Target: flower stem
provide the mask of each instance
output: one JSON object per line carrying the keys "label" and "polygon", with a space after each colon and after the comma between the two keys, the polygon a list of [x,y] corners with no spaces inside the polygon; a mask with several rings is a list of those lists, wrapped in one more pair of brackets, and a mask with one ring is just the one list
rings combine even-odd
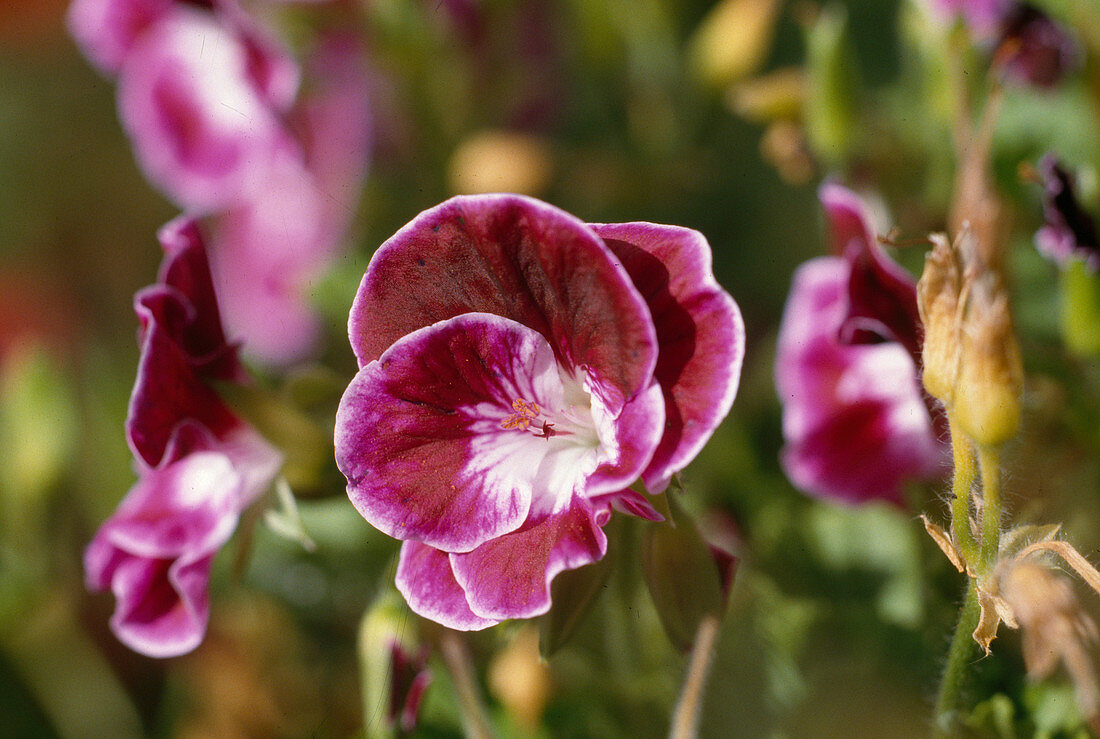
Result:
{"label": "flower stem", "polygon": [[982,446],[978,452],[981,471],[983,498],[980,573],[987,574],[994,565],[998,556],[1002,509],[1000,487],[1000,469],[998,450]]}
{"label": "flower stem", "polygon": [[440,651],[457,691],[465,729],[466,736],[475,739],[492,739],[492,733],[475,680],[474,674],[468,650],[460,634],[449,629],[444,631],[440,639]]}
{"label": "flower stem", "polygon": [[705,685],[713,659],[719,633],[720,619],[717,615],[707,614],[701,621],[698,628],[680,698],[674,712],[669,735],[671,739],[691,739],[697,735],[699,718]]}
{"label": "flower stem", "polygon": [[970,501],[973,487],[977,474],[976,460],[968,438],[959,428],[952,412],[948,411],[949,432],[951,439],[955,471],[952,488],[953,499],[951,509],[952,532],[960,551],[968,565],[973,566],[977,561],[978,549],[970,524]]}
{"label": "flower stem", "polygon": [[973,640],[972,634],[977,625],[980,611],[975,581],[970,578],[965,599],[951,643],[936,703],[936,736],[950,736],[955,734],[962,693],[962,685],[967,666],[975,649],[976,644]]}

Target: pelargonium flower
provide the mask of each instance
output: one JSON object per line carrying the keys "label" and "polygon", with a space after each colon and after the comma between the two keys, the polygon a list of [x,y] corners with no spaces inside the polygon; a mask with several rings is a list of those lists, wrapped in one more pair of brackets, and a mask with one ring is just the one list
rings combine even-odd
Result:
{"label": "pelargonium flower", "polygon": [[403,542],[396,584],[415,612],[455,629],[481,629],[505,619],[539,615],[550,608],[549,582],[560,572],[600,560],[608,544],[601,528],[613,508],[652,518],[658,516],[642,495],[627,489],[639,476],[651,492],[660,491],[696,454],[730,408],[737,387],[744,348],[743,326],[736,303],[714,282],[706,239],[691,229],[642,223],[589,225],[543,202],[516,195],[459,196],[422,213],[377,250],[350,311],[349,335],[360,368],[341,401],[336,420],[336,456],[352,502],[369,523]]}
{"label": "pelargonium flower", "polygon": [[901,503],[904,482],[912,479],[930,477],[942,472],[943,450],[921,388],[917,370],[920,347],[915,282],[878,247],[865,206],[855,193],[828,183],[820,191],[837,256],[820,257],[803,264],[795,274],[780,328],[776,361],[776,383],[783,410],[784,447],[780,461],[794,485],[811,494],[855,503],[879,498]]}
{"label": "pelargonium flower", "polygon": [[[186,5],[177,5],[135,39],[119,70],[118,97],[119,115],[133,143],[138,161],[149,180],[179,205],[192,210],[214,211],[233,203],[262,173],[276,150],[291,144],[278,112],[293,100],[297,85],[296,70],[288,60],[274,57],[272,47],[261,47],[219,15]],[[295,70],[292,79],[286,69]]]}
{"label": "pelargonium flower", "polygon": [[1054,155],[1048,154],[1040,160],[1038,170],[1044,189],[1043,207],[1045,224],[1035,234],[1036,245],[1040,252],[1061,266],[1073,259],[1080,259],[1093,272],[1100,270],[1100,241],[1095,220],[1081,205],[1078,200],[1072,176],[1058,161]]}
{"label": "pelargonium flower", "polygon": [[932,6],[945,15],[961,17],[977,38],[994,49],[994,63],[1002,68],[1009,77],[1019,82],[1041,88],[1053,87],[1071,70],[1079,64],[1082,55],[1078,44],[1064,27],[1030,3],[1017,0],[932,0]]}
{"label": "pelargonium flower", "polygon": [[212,236],[211,261],[226,324],[234,336],[243,337],[247,354],[268,364],[287,365],[309,355],[317,345],[324,329],[309,300],[311,287],[337,256],[342,247],[351,216],[355,209],[367,165],[371,134],[366,76],[361,63],[361,46],[355,39],[337,34],[322,37],[306,68],[309,85],[288,116],[301,146],[285,147],[271,156],[262,176],[249,187],[240,201],[216,218]]}
{"label": "pelargonium flower", "polygon": [[245,374],[222,329],[204,247],[195,221],[182,217],[162,228],[160,239],[167,253],[157,284],[138,292],[134,304],[140,320],[141,357],[127,421],[127,437],[136,458],[139,480],[113,515],[100,529],[84,554],[87,583],[92,590],[111,589],[118,600],[111,625],[118,638],[136,651],[162,658],[185,653],[201,643],[208,617],[207,585],[212,558],[236,528],[239,513],[265,490],[281,465],[280,454],[222,401],[210,382],[244,382]]}

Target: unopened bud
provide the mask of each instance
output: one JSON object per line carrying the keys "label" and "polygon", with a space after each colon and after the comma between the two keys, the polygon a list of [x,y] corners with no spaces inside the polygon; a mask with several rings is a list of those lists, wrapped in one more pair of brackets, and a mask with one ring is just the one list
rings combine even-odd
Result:
{"label": "unopened bud", "polygon": [[977,443],[984,446],[997,446],[1016,435],[1020,423],[1023,370],[1019,348],[1014,335],[1007,297],[994,277],[988,273],[971,280],[966,315],[962,328],[961,353],[954,405],[959,427]]}
{"label": "unopened bud", "polygon": [[924,328],[924,338],[922,347],[923,383],[928,393],[950,406],[953,402],[955,385],[958,377],[961,340],[959,314],[960,275],[955,251],[944,234],[932,234],[933,250],[927,255],[923,272],[917,285],[918,309]]}

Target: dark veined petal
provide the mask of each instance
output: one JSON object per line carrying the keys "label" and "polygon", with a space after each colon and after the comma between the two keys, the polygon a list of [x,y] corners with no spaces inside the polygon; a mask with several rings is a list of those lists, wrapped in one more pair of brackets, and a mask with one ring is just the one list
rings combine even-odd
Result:
{"label": "dark veined petal", "polygon": [[396,341],[418,328],[468,312],[492,313],[516,321],[545,335],[563,365],[570,370],[586,369],[596,382],[611,413],[617,413],[625,402],[649,385],[656,360],[657,348],[654,328],[644,301],[603,243],[587,225],[563,211],[536,200],[518,195],[458,196],[422,213],[379,248],[372,260],[354,301],[349,321],[349,336],[361,368]]}
{"label": "dark veined petal", "polygon": [[745,348],[744,324],[737,304],[716,282],[711,271],[711,250],[701,233],[686,228],[643,223],[593,225],[593,228],[618,258],[647,303],[655,326],[659,348],[655,376],[664,393],[665,421],[662,438],[642,478],[652,492],[661,492],[671,477],[694,458],[729,411],[737,390]]}

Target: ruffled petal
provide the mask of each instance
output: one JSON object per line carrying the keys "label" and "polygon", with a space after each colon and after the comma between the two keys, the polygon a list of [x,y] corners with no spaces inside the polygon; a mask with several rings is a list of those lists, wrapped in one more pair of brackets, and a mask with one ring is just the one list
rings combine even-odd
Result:
{"label": "ruffled petal", "polygon": [[154,22],[169,11],[176,0],[76,0],[68,7],[67,22],[70,32],[87,58],[101,71],[110,74],[117,73],[139,36]]}
{"label": "ruffled petal", "polygon": [[737,390],[745,348],[744,324],[737,304],[717,283],[712,274],[710,248],[702,234],[687,228],[641,223],[594,225],[595,229],[622,264],[647,303],[655,325],[660,350],[654,375],[663,389],[665,406],[664,435],[642,477],[648,488],[656,493],[664,489],[672,475],[692,461],[730,409]]}
{"label": "ruffled petal", "polygon": [[228,540],[236,526],[243,480],[225,455],[215,452],[197,452],[163,468],[146,471],[99,533],[115,546],[133,556],[152,559],[171,559],[195,552],[208,553],[215,551]]}
{"label": "ruffled petal", "polygon": [[[558,510],[596,467],[599,440],[592,429],[589,441],[566,435],[565,421],[542,437],[537,435],[540,413],[570,405],[554,353],[541,334],[503,317],[469,313],[416,331],[393,344],[379,359],[360,370],[347,389],[337,413],[335,446],[338,465],[349,481],[348,494],[366,521],[395,538],[417,540],[446,551],[467,551],[522,525],[534,500]],[[527,415],[517,414],[517,408],[528,408]]]}
{"label": "ruffled petal", "polygon": [[921,348],[920,323],[916,295],[916,283],[908,273],[884,254],[877,241],[865,203],[854,192],[834,183],[826,183],[820,188],[819,197],[825,210],[833,252],[843,256],[849,265],[847,292],[847,313],[839,326],[838,335],[843,344],[870,344],[892,341],[900,343],[918,362]]}
{"label": "ruffled petal", "polygon": [[189,420],[200,423],[216,436],[221,437],[242,426],[240,419],[228,408],[215,391],[198,376],[187,355],[170,331],[173,320],[161,320],[164,316],[188,311],[190,306],[179,294],[167,287],[156,285],[139,292],[135,299],[137,311],[146,325],[135,385],[130,400],[127,422],[127,434],[133,451],[150,467],[158,466],[161,462],[171,436],[182,421]]}
{"label": "ruffled petal", "polygon": [[464,592],[455,579],[447,553],[418,542],[407,541],[402,546],[396,576],[396,586],[414,612],[424,617],[450,628],[463,631],[484,629],[499,622],[478,616],[471,611]]}
{"label": "ruffled petal", "polygon": [[158,314],[153,305],[146,305],[138,314],[146,330],[150,321],[160,321],[176,339],[197,372],[208,378],[238,382],[245,381],[246,374],[237,357],[237,345],[228,343],[222,325],[218,301],[214,286],[204,237],[195,218],[184,215],[174,219],[159,230],[158,238],[165,253],[159,272],[158,283],[171,289],[184,298],[184,305],[168,311],[173,315],[181,312],[179,325],[171,326],[167,323],[169,315]]}
{"label": "ruffled petal", "polygon": [[554,577],[563,570],[574,569],[601,559],[606,552],[607,538],[596,524],[591,506],[585,501],[577,498],[563,511],[527,525],[521,530],[495,539],[468,553],[449,555],[454,575],[466,594],[467,602],[474,613],[487,619],[529,618],[546,612],[551,606],[550,586]]}
{"label": "ruffled petal", "polygon": [[585,488],[588,497],[621,490],[639,478],[647,468],[667,429],[665,421],[666,400],[661,386],[655,381],[648,389],[626,404],[618,415],[613,417],[606,413],[598,401],[593,404],[593,414],[599,435],[603,460],[600,465],[588,478]]}
{"label": "ruffled petal", "polygon": [[900,502],[905,480],[932,476],[942,471],[944,449],[937,439],[909,353],[895,342],[872,345],[844,345],[837,340],[836,327],[845,315],[847,263],[838,257],[822,257],[806,263],[795,274],[781,326],[776,359],[776,386],[783,405],[783,432],[786,443],[782,455],[783,467],[794,484],[807,492],[853,502],[879,498]]}
{"label": "ruffled petal", "polygon": [[468,312],[486,312],[512,319],[543,334],[564,366],[571,371],[585,369],[596,381],[611,412],[616,414],[627,400],[649,385],[657,355],[655,331],[645,303],[594,231],[574,217],[540,201],[516,195],[457,196],[419,215],[377,250],[356,296],[349,322],[349,336],[361,368],[396,341],[418,328]]}
{"label": "ruffled petal", "polygon": [[255,58],[246,42],[212,14],[176,3],[170,13],[148,28],[138,39],[123,63],[118,82],[119,116],[133,143],[136,156],[148,179],[184,208],[206,211],[218,210],[235,200],[268,159],[273,148],[284,145],[287,138],[265,94],[250,77]]}
{"label": "ruffled petal", "polygon": [[162,658],[177,656],[191,651],[201,643],[209,618],[208,579],[213,556],[209,556],[195,561],[128,558],[118,566],[112,580],[112,589],[117,599],[117,606],[110,623],[117,638],[133,650],[151,657]]}

